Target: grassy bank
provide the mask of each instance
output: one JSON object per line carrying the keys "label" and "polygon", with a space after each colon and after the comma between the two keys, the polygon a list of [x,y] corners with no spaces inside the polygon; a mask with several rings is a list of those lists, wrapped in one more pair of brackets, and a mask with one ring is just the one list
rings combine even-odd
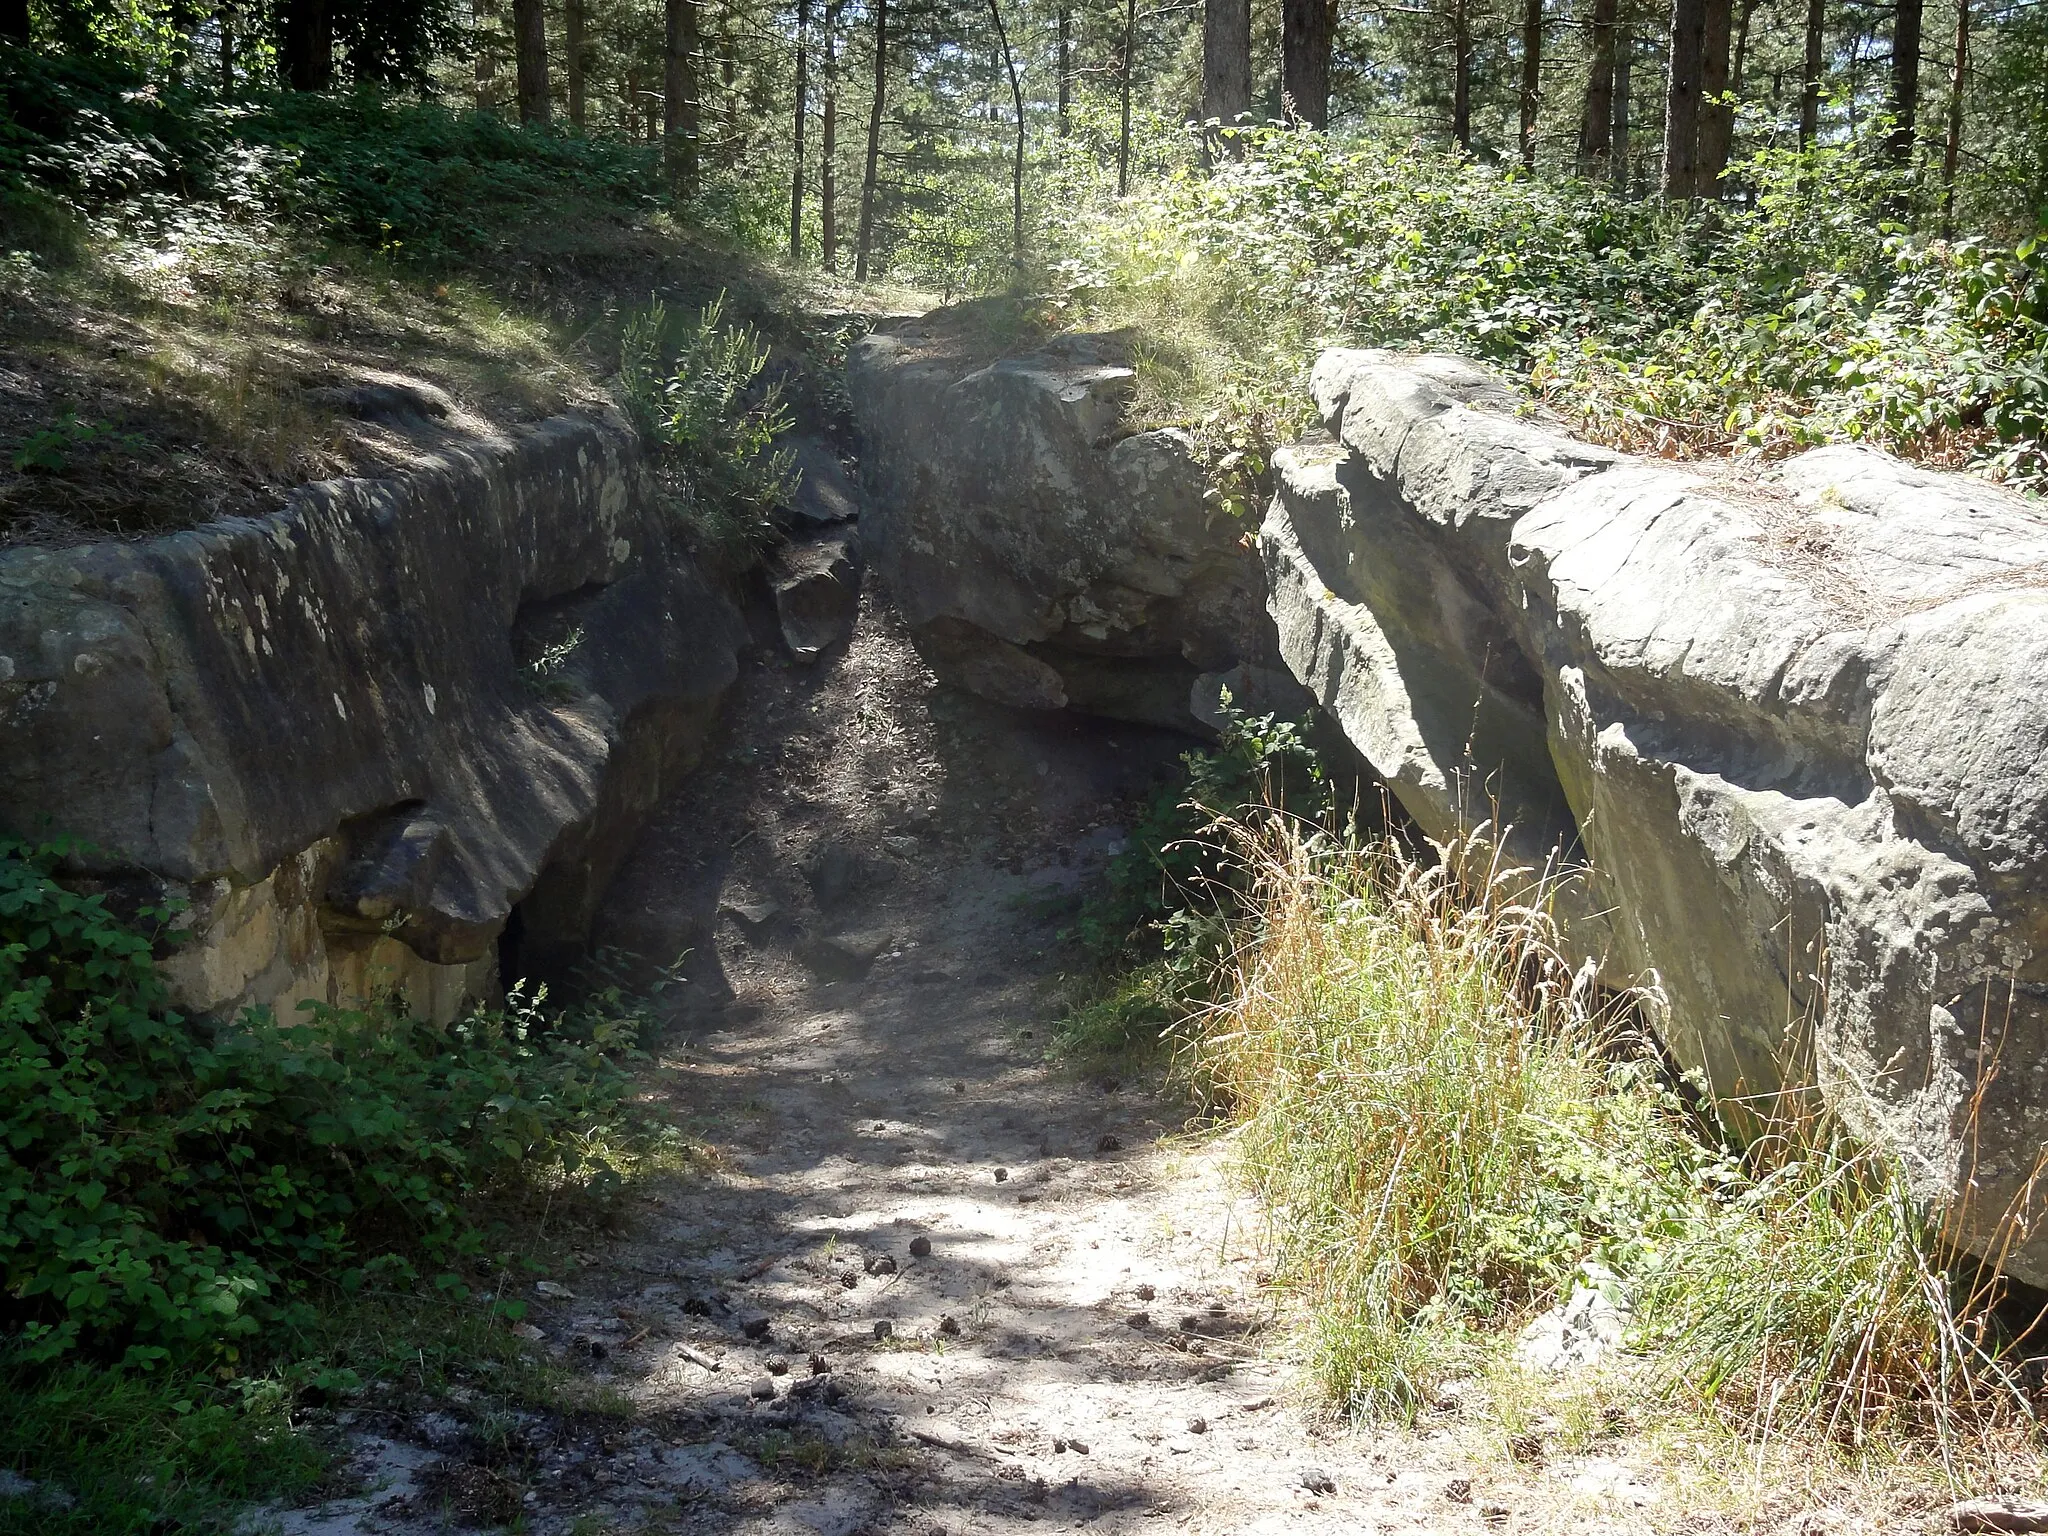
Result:
{"label": "grassy bank", "polygon": [[[1182,1070],[1230,1129],[1237,1168],[1268,1214],[1277,1282],[1296,1300],[1302,1364],[1325,1401],[1367,1419],[1440,1420],[1450,1403],[1514,1432],[1539,1419],[1557,1433],[1655,1421],[1704,1424],[1750,1450],[1808,1447],[1830,1466],[1915,1467],[1915,1478],[1999,1481],[2042,1463],[2035,1388],[2024,1371],[2026,1311],[1946,1240],[1942,1215],[1914,1201],[1901,1168],[1798,1095],[1758,1108],[1768,1130],[1739,1148],[1679,1090],[1628,1005],[1564,963],[1539,890],[1513,871],[1460,877],[1392,842],[1346,845],[1281,817],[1232,831],[1246,897],[1227,961],[1177,1034]],[[1517,1348],[1530,1324],[1572,1298],[1609,1310],[1618,1334],[1597,1364],[1554,1375]]]}

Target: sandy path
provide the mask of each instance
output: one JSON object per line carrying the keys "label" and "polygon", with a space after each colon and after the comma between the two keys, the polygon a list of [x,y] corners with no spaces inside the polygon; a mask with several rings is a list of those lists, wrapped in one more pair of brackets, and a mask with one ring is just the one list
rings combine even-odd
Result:
{"label": "sandy path", "polygon": [[[717,1151],[717,1169],[660,1183],[636,1202],[622,1237],[569,1276],[570,1298],[535,1298],[544,1347],[617,1392],[625,1412],[597,1429],[525,1416],[528,1455],[492,1485],[533,1532],[1000,1532],[1054,1524],[1105,1531],[1468,1531],[1548,1528],[1639,1530],[1638,1490],[1623,1480],[1560,1503],[1572,1467],[1550,1468],[1544,1493],[1461,1462],[1452,1434],[1359,1436],[1320,1424],[1291,1401],[1261,1274],[1254,1213],[1230,1192],[1215,1143],[1179,1135],[1181,1113],[1148,1083],[1084,1079],[1046,1066],[1061,897],[1101,864],[1135,793],[1186,744],[1162,733],[1014,716],[935,690],[890,615],[871,598],[850,651],[807,670],[761,661],[743,679],[727,745],[662,813],[607,902],[606,938],[650,955],[695,949],[674,1033],[648,1089]],[[435,1424],[361,1437],[366,1492],[288,1520],[293,1533],[448,1529],[464,1520],[449,1468],[478,1437],[456,1404]]]}

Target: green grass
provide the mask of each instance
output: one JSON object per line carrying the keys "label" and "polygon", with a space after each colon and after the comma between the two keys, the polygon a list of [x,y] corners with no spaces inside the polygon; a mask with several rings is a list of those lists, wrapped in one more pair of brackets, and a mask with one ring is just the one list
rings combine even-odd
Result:
{"label": "green grass", "polygon": [[1414,1418],[1449,1382],[1503,1370],[1523,1322],[1566,1294],[1593,1261],[1619,1274],[1636,1307],[1630,1349],[1618,1369],[1654,1400],[1705,1412],[1747,1441],[1928,1444],[1946,1455],[1989,1434],[2034,1433],[1995,1313],[2002,1296],[1947,1240],[1954,1216],[1919,1205],[1892,1158],[1853,1141],[1803,1094],[1762,1112],[1763,1134],[1736,1150],[1674,1095],[1621,1005],[1572,972],[1527,875],[1492,870],[1477,846],[1450,865],[1423,865],[1395,844],[1341,848],[1274,820],[1241,840],[1257,878],[1218,1002],[1185,1024],[1185,1069],[1234,1126],[1240,1168],[1271,1214],[1281,1279],[1301,1300],[1307,1368],[1331,1400],[1364,1417]]}

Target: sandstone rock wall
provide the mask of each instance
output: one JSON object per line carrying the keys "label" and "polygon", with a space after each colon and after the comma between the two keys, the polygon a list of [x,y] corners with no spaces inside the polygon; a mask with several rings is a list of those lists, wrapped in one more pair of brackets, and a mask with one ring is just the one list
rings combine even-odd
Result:
{"label": "sandstone rock wall", "polygon": [[[1655,984],[1666,1043],[1722,1095],[1768,1092],[1801,1054],[1851,1125],[1900,1149],[1925,1195],[1963,1199],[1981,1237],[2024,1186],[2048,1142],[2048,509],[1974,480],[1925,472],[1854,447],[1815,450],[1767,472],[1635,460],[1587,446],[1542,423],[1481,367],[1458,360],[1336,350],[1320,358],[1312,383],[1329,435],[1289,451],[1260,545],[1285,658],[1425,831],[1448,840],[1498,812],[1523,855],[1590,866],[1565,899],[1573,941],[1617,981]],[[2011,1257],[2020,1277],[2048,1283],[2048,1229]]]}
{"label": "sandstone rock wall", "polygon": [[912,626],[921,650],[945,679],[1000,702],[1027,708],[1065,708],[1190,729],[1225,673],[1242,703],[1267,680],[1289,686],[1275,664],[1246,524],[1216,508],[1187,434],[1171,429],[1126,434],[1120,425],[1135,376],[1115,336],[1065,336],[1028,355],[984,361],[958,338],[957,321],[943,314],[864,338],[849,356],[849,386],[870,494],[862,522],[863,550]]}
{"label": "sandstone rock wall", "polygon": [[349,1001],[394,985],[436,1017],[496,983],[496,947],[513,915],[522,966],[543,972],[573,954],[642,816],[700,750],[737,665],[738,616],[672,542],[630,431],[620,420],[579,415],[452,448],[400,479],[334,481],[302,488],[283,511],[150,540],[0,555],[0,828],[31,840],[64,833],[92,843],[91,872],[188,900],[190,935],[168,967],[185,1004],[199,1010]]}

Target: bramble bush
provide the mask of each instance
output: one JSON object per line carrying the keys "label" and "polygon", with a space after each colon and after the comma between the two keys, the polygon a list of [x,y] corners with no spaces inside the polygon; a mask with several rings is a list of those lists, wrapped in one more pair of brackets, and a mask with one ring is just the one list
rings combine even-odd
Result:
{"label": "bramble bush", "polygon": [[[423,1281],[460,1295],[464,1262],[482,1251],[488,1199],[544,1177],[576,1177],[600,1188],[617,1176],[592,1148],[621,1123],[638,1015],[616,990],[550,1019],[537,992],[442,1027],[406,1016],[395,1004],[352,1011],[314,1007],[290,1024],[254,1010],[231,1022],[187,1018],[171,1007],[144,931],[54,878],[69,845],[0,845],[0,1330],[16,1360],[34,1364],[83,1355],[136,1367],[208,1356],[233,1360],[266,1327],[290,1321],[318,1289]],[[169,914],[144,911],[139,923],[162,923]]]}

